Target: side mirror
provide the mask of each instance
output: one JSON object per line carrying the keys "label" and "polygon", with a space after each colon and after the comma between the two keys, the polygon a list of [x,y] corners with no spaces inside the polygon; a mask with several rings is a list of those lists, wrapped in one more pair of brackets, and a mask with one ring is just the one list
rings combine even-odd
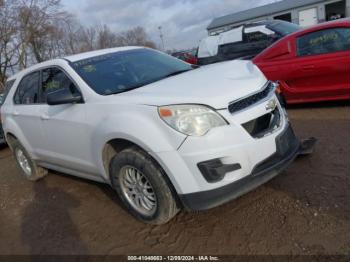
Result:
{"label": "side mirror", "polygon": [[81,95],[79,94],[74,95],[67,89],[60,89],[55,91],[54,91],[47,94],[47,103],[50,105],[73,104],[74,103],[82,103],[83,101],[83,99]]}

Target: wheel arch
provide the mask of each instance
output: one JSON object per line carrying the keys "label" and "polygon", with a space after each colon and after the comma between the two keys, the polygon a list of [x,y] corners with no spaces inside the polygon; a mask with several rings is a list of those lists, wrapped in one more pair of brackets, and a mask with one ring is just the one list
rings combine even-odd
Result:
{"label": "wheel arch", "polygon": [[3,128],[5,135],[6,140],[9,145],[13,139],[15,139],[20,142],[31,156],[32,157],[36,155],[34,153],[33,155],[33,150],[29,142],[30,141],[27,141],[26,137],[23,132],[19,127],[17,123],[12,119],[11,118],[7,118],[5,124],[4,126],[3,124]]}
{"label": "wheel arch", "polygon": [[175,186],[177,181],[172,181],[171,176],[168,175],[164,167],[162,162],[144,146],[140,146],[137,142],[131,141],[130,139],[118,138],[114,138],[116,139],[111,139],[106,142],[103,147],[101,156],[104,170],[109,183],[111,183],[109,167],[111,160],[114,156],[126,148],[135,147],[149,155],[149,156],[154,162],[157,165],[162,169],[162,172],[167,182],[177,201],[179,201],[178,194]]}
{"label": "wheel arch", "polygon": [[15,140],[19,140],[18,139],[13,133],[9,132],[8,131],[5,135],[6,141],[10,148],[12,149],[12,145]]}

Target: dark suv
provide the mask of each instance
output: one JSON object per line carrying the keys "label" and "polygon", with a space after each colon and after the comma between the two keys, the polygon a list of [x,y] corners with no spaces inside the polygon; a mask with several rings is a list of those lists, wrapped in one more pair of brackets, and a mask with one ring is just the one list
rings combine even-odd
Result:
{"label": "dark suv", "polygon": [[[239,27],[223,32],[218,35],[210,36],[202,40],[198,52],[198,65],[204,65],[224,61],[236,59],[251,59],[273,43],[287,35],[301,29],[298,25],[288,22],[280,20],[266,20],[259,22],[245,24]],[[213,48],[213,42],[215,42],[215,37],[217,40],[216,52],[211,51],[207,52],[215,55],[200,57],[200,54],[206,52],[201,52],[200,48],[207,48],[205,41],[208,39],[211,43],[210,47]],[[228,35],[232,34],[234,30],[236,35],[235,40],[229,41],[221,41]],[[241,33],[241,37],[237,35]]]}

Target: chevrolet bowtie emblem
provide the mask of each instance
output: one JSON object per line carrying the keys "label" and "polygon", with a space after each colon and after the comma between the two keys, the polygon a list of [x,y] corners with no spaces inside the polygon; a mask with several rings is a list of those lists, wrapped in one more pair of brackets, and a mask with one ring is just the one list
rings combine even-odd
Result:
{"label": "chevrolet bowtie emblem", "polygon": [[265,107],[267,111],[268,110],[274,110],[276,108],[277,104],[276,99],[272,99],[270,100],[269,100]]}

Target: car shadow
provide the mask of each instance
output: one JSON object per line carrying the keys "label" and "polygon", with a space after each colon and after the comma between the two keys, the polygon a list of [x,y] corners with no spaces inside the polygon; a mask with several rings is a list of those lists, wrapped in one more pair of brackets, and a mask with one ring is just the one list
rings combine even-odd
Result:
{"label": "car shadow", "polygon": [[106,195],[112,202],[124,210],[124,211],[129,212],[125,206],[122,202],[114,189],[108,184],[97,182],[79,177],[70,175],[63,173],[57,172],[59,171],[49,170],[50,174],[58,175],[82,183],[88,184],[95,187],[99,188],[102,193]]}
{"label": "car shadow", "polygon": [[80,207],[80,201],[68,193],[57,187],[48,187],[44,179],[33,184],[34,198],[24,211],[22,216],[21,235],[21,239],[23,244],[29,247],[29,251],[31,255],[48,254],[53,254],[57,255],[64,254],[88,254],[87,247],[81,238],[77,227],[72,219],[70,212],[74,209]]}

